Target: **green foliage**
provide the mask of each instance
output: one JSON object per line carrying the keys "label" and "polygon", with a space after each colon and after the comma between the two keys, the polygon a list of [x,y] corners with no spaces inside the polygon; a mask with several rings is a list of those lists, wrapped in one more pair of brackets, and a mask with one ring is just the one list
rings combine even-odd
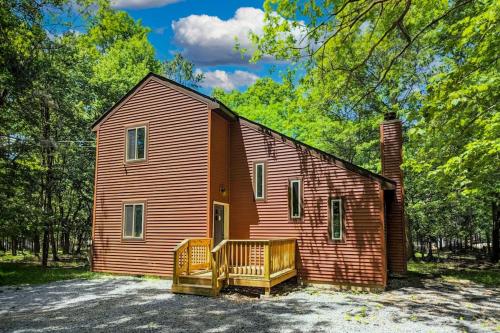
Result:
{"label": "green foliage", "polygon": [[[150,30],[124,12],[114,11],[106,1],[80,1],[78,6],[73,6],[65,1],[45,1],[39,4],[23,1],[11,1],[0,4],[1,40],[2,46],[0,76],[0,212],[0,236],[18,240],[27,239],[47,244],[50,238],[63,239],[61,246],[66,251],[71,250],[70,241],[74,250],[84,250],[90,236],[95,151],[94,136],[90,130],[91,123],[110,107],[149,72],[161,72],[163,64],[155,58],[154,49],[147,39]],[[52,245],[55,260],[57,256],[57,241]],[[79,22],[77,32],[71,22]],[[47,252],[43,251],[43,258],[46,262]]]}
{"label": "green foliage", "polygon": [[204,79],[204,74],[196,72],[194,68],[194,64],[185,58],[179,53],[176,53],[173,59],[165,62],[164,65],[164,71],[166,77],[186,86],[190,86],[194,88],[199,87],[199,85]]}
{"label": "green foliage", "polygon": [[[439,238],[471,240],[473,235],[480,235],[484,241],[490,239],[493,228],[491,206],[499,203],[500,193],[499,155],[500,131],[498,108],[499,93],[498,52],[499,46],[499,1],[421,1],[417,2],[385,0],[376,2],[343,0],[303,1],[267,0],[264,5],[266,22],[263,35],[251,35],[257,49],[252,60],[257,61],[267,54],[296,64],[304,74],[291,90],[294,109],[286,117],[273,105],[262,109],[249,93],[231,93],[219,97],[251,119],[267,121],[268,125],[374,171],[380,172],[378,127],[383,114],[396,113],[404,122],[405,129],[404,166],[407,213],[414,240],[429,242]],[[264,91],[261,83],[256,83],[248,92]],[[235,102],[234,95],[245,97]]]}

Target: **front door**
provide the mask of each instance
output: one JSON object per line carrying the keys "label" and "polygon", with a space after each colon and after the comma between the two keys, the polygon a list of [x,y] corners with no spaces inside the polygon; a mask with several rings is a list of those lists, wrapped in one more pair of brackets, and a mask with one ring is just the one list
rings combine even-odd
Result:
{"label": "front door", "polygon": [[224,239],[225,221],[225,209],[224,205],[218,204],[214,204],[213,209],[213,229],[214,247]]}

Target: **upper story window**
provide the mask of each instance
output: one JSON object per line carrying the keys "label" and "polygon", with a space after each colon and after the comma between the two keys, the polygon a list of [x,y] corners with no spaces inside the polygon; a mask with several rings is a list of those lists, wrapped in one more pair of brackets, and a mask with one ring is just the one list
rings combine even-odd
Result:
{"label": "upper story window", "polygon": [[330,236],[332,240],[342,240],[343,234],[343,216],[342,203],[342,199],[338,198],[330,198],[330,219],[329,223],[330,229]]}
{"label": "upper story window", "polygon": [[266,190],[266,166],[265,162],[256,162],[254,165],[254,182],[255,196],[256,200],[265,200]]}
{"label": "upper story window", "polygon": [[123,232],[123,238],[128,239],[143,239],[144,221],[144,203],[125,203],[124,206]]}
{"label": "upper story window", "polygon": [[141,127],[127,128],[126,133],[126,161],[138,161],[146,159],[146,150],[147,142],[146,144],[147,136],[147,130],[146,126],[139,126]]}
{"label": "upper story window", "polygon": [[290,217],[293,219],[297,219],[302,217],[302,193],[301,180],[297,179],[298,180],[290,180],[289,186],[290,190]]}

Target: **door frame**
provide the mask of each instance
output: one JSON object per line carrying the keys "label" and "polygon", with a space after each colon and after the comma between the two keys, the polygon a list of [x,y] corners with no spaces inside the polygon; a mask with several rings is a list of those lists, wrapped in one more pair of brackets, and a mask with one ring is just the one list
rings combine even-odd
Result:
{"label": "door frame", "polygon": [[212,239],[214,239],[215,231],[215,220],[214,222],[215,214],[215,205],[219,205],[224,207],[224,235],[223,239],[229,239],[229,205],[230,204],[216,201],[213,201],[212,206]]}

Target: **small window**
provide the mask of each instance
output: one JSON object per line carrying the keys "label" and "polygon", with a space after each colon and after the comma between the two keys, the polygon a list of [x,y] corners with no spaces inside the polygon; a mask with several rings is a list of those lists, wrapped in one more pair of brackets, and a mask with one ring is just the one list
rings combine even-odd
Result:
{"label": "small window", "polygon": [[301,189],[301,180],[291,180],[290,183],[290,214],[291,218],[300,218],[301,216],[301,200],[302,202],[301,194],[302,196]]}
{"label": "small window", "polygon": [[342,208],[342,199],[331,199],[330,204],[330,228],[331,228],[330,232],[332,240],[341,240],[342,238],[343,228],[342,224],[343,218],[342,213],[343,215]]}
{"label": "small window", "polygon": [[124,204],[124,219],[123,234],[123,238],[136,238],[141,239],[143,238],[144,218],[144,204],[142,203]]}
{"label": "small window", "polygon": [[259,200],[264,200],[265,198],[265,163],[261,162],[257,163],[255,163],[254,168],[255,190],[255,198]]}
{"label": "small window", "polygon": [[146,126],[141,127],[131,128],[127,129],[126,138],[126,160],[128,161],[145,160],[146,156]]}

